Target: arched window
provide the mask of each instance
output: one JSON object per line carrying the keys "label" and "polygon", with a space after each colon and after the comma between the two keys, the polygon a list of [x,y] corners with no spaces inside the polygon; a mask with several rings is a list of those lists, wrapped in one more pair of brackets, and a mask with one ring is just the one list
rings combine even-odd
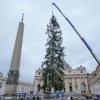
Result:
{"label": "arched window", "polygon": [[37,87],[38,92],[40,92],[41,86],[40,88],[40,84],[38,84]]}
{"label": "arched window", "polygon": [[37,74],[40,75],[40,72]]}

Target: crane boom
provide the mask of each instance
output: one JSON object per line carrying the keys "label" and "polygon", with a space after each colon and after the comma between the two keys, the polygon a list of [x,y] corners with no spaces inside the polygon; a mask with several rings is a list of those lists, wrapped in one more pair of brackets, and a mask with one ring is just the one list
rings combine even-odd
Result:
{"label": "crane boom", "polygon": [[73,24],[72,23],[68,18],[69,17],[66,17],[59,7],[54,3],[51,4],[54,5],[62,15],[65,19],[70,25],[72,28],[77,34],[82,41],[90,52],[91,54],[98,64],[99,66],[100,64],[100,62],[91,48],[86,41],[80,34]]}

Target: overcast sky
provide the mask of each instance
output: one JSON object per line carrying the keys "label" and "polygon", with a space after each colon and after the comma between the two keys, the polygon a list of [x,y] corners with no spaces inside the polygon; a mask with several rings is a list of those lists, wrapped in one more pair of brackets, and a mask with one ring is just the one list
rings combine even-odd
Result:
{"label": "overcast sky", "polygon": [[13,50],[18,24],[21,18],[23,12],[25,15],[24,19],[25,27],[23,41],[22,55],[20,69],[20,80],[31,82],[33,81],[36,69],[40,67],[43,60],[46,52],[45,53],[46,48],[45,46],[47,38],[47,35],[45,34],[47,26],[51,17],[52,13],[52,8],[54,11],[54,13],[61,27],[63,40],[63,45],[65,48],[65,60],[70,66],[74,68],[80,65],[82,65],[86,67],[88,72],[92,72],[96,68],[97,64],[85,46],[81,41],[79,38],[69,25],[58,11],[51,5],[53,1],[61,8],[65,15],[69,18],[89,44],[94,51],[98,58],[100,57],[100,28],[100,0],[0,0],[0,72],[1,72],[5,75],[7,75],[10,66],[11,58]]}

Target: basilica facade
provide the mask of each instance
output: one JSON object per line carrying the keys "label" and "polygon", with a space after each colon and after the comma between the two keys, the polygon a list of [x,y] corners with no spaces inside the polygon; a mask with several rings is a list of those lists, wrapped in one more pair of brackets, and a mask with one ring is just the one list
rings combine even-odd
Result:
{"label": "basilica facade", "polygon": [[[82,66],[82,65],[74,69],[71,67],[66,63],[65,63],[64,67],[64,71],[65,77],[64,75],[65,83],[65,89],[66,93],[73,92],[74,92],[81,94],[79,93],[84,92],[88,91],[88,80],[87,73],[85,67]],[[35,93],[40,92],[42,91],[41,87],[43,86],[43,80],[42,73],[42,69],[38,68],[40,69],[36,70],[35,75],[34,85],[34,89]]]}
{"label": "basilica facade", "polygon": [[88,91],[88,84],[87,73],[85,67],[82,66],[82,65],[74,69],[73,69],[67,64],[65,64],[65,88],[66,92],[75,92],[79,93],[83,92]]}

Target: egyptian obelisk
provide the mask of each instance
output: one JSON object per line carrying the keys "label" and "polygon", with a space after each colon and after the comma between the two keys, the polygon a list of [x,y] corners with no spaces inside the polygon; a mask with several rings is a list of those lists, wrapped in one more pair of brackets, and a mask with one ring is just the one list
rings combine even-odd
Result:
{"label": "egyptian obelisk", "polygon": [[19,79],[19,72],[21,57],[22,46],[23,36],[24,29],[23,16],[24,16],[23,14],[21,21],[19,22],[18,29],[15,42],[14,48],[11,61],[10,67],[7,80],[5,88],[5,95],[3,96],[8,97],[9,97],[13,100],[17,100],[15,99],[16,97],[17,87]]}

